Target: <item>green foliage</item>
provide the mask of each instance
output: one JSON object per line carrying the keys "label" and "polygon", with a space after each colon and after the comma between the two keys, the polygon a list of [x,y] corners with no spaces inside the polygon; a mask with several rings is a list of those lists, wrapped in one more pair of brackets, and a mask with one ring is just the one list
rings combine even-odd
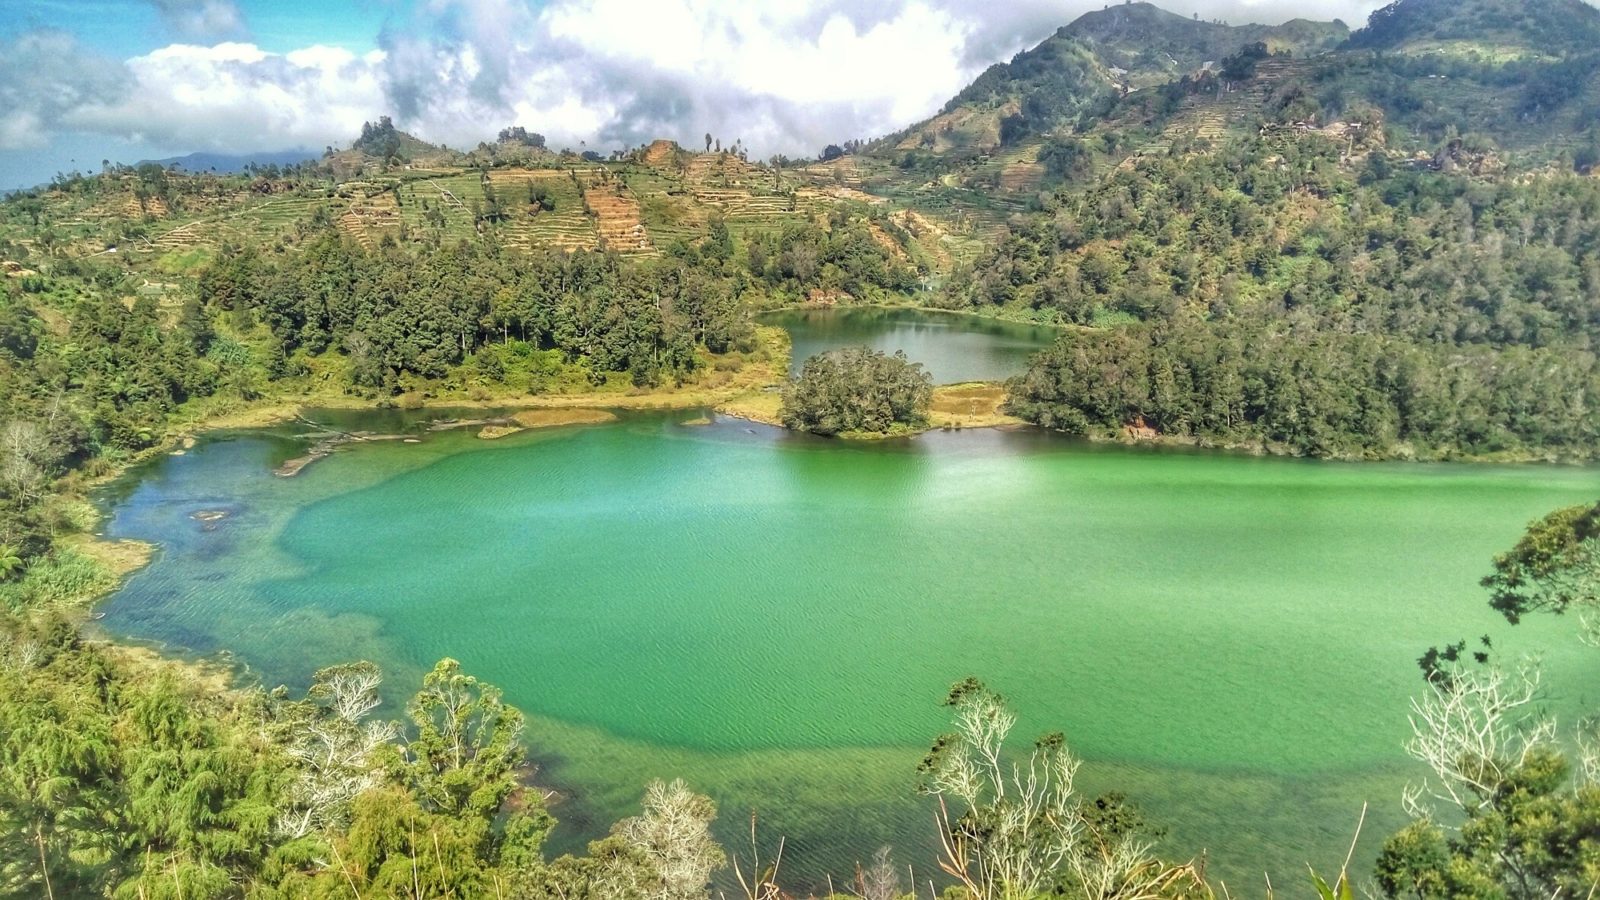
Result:
{"label": "green foliage", "polygon": [[47,878],[57,895],[168,896],[176,883],[196,890],[190,896],[227,896],[236,880],[254,871],[271,852],[276,753],[246,725],[247,710],[201,694],[162,673],[135,679],[97,650],[79,643],[75,629],[58,617],[27,617],[0,621],[0,688],[7,698],[0,711],[0,828],[8,836],[0,846],[0,891],[39,897]]}
{"label": "green foliage", "polygon": [[[29,613],[0,620],[0,795],[0,896],[87,896],[142,897],[339,896],[352,886],[367,896],[410,896],[419,885],[427,896],[482,897],[544,870],[540,847],[553,824],[538,795],[525,789],[516,775],[523,763],[520,713],[500,703],[497,691],[461,673],[454,661],[441,661],[409,707],[416,728],[407,741],[395,742],[398,731],[359,720],[375,703],[376,670],[367,664],[324,670],[304,702],[254,691],[218,695],[181,677],[180,667],[160,662],[143,669],[79,640],[74,626],[56,615]],[[308,798],[302,774],[314,763],[322,775],[355,778],[347,811],[313,820],[313,829],[286,830],[284,814]],[[353,726],[347,737],[330,737],[343,723]],[[362,741],[377,752],[348,755]],[[344,760],[330,769],[330,754]]]}
{"label": "green foliage", "polygon": [[[1517,900],[1593,894],[1600,881],[1600,749],[1593,719],[1582,724],[1569,744],[1555,741],[1555,722],[1530,705],[1540,699],[1537,668],[1524,668],[1521,680],[1507,678],[1480,653],[1473,669],[1459,659],[1463,643],[1429,651],[1422,660],[1431,693],[1427,700],[1413,702],[1415,739],[1407,749],[1431,766],[1443,786],[1433,794],[1455,804],[1446,821],[1457,820],[1460,827],[1445,828],[1427,808],[1411,804],[1414,821],[1385,841],[1376,863],[1377,882],[1387,898],[1513,898]],[[1560,509],[1533,523],[1515,546],[1495,559],[1495,571],[1482,582],[1491,590],[1491,605],[1515,623],[1528,612],[1564,612],[1573,605],[1593,603],[1595,578],[1593,537],[1596,508],[1581,506]]]}
{"label": "green foliage", "polygon": [[1012,412],[1044,426],[1073,433],[1117,435],[1127,425],[1150,427],[1162,435],[1198,438],[1209,443],[1266,446],[1298,454],[1335,457],[1413,455],[1558,454],[1588,459],[1600,428],[1600,404],[1589,355],[1539,349],[1415,344],[1394,338],[1287,328],[1257,316],[1215,325],[1186,320],[1097,331],[1069,331],[1008,386]]}
{"label": "green foliage", "polygon": [[1354,891],[1347,875],[1342,873],[1331,886],[1320,876],[1312,872],[1313,885],[1318,894],[1320,900],[1354,900]]}
{"label": "green foliage", "polygon": [[[779,229],[750,235],[747,241],[744,266],[751,278],[763,284],[769,293],[801,299],[815,290],[826,293],[843,292],[859,299],[870,299],[885,292],[906,292],[916,288],[916,273],[912,268],[894,259],[872,235],[870,218],[846,207],[833,212],[826,230],[809,223],[790,223]],[[710,248],[730,246],[714,239]]]}
{"label": "green foliage", "polygon": [[952,709],[952,731],[938,738],[918,768],[921,791],[937,797],[942,870],[956,879],[973,900],[1029,900],[1046,895],[1076,897],[1206,897],[1210,891],[1192,867],[1166,865],[1151,853],[1153,833],[1123,797],[1112,793],[1087,804],[1076,795],[1075,779],[1079,764],[1058,732],[1038,738],[1026,758],[1014,759],[1004,744],[1017,719],[1002,697],[973,677],[954,684],[944,704]]}
{"label": "green foliage", "polygon": [[1419,819],[1385,841],[1376,868],[1378,882],[1386,896],[1398,898],[1538,898],[1587,894],[1600,879],[1600,788],[1585,781],[1573,785],[1565,758],[1552,750],[1531,757],[1512,773],[1505,787],[1484,807],[1470,810],[1458,832],[1448,832],[1430,820]]}
{"label": "green foliage", "polygon": [[1397,0],[1371,13],[1366,27],[1351,37],[1352,48],[1392,50],[1404,48],[1425,48],[1432,43],[1464,41],[1487,47],[1508,45],[1548,53],[1591,51],[1600,41],[1600,13],[1578,0],[1538,0],[1532,3],[1515,0]]}
{"label": "green foliage", "polygon": [[1545,611],[1561,614],[1574,606],[1593,607],[1600,599],[1600,505],[1567,507],[1553,512],[1532,524],[1511,550],[1496,557],[1492,573],[1481,582],[1491,593],[1490,605],[1515,625],[1527,613]]}
{"label": "green foliage", "polygon": [[433,808],[449,816],[493,817],[516,786],[515,771],[522,761],[523,749],[520,741],[525,725],[521,712],[503,704],[501,691],[461,672],[459,662],[445,658],[424,679],[422,688],[406,709],[416,734],[407,744],[408,775],[413,791]]}
{"label": "green foliage", "polygon": [[787,428],[831,436],[851,432],[886,434],[897,428],[916,428],[925,424],[932,395],[932,380],[919,363],[910,363],[901,351],[892,356],[860,346],[817,355],[805,361],[800,375],[784,385],[780,417]]}
{"label": "green foliage", "polygon": [[384,159],[399,156],[402,141],[389,116],[381,116],[377,123],[364,122],[359,138],[353,143],[353,148],[368,155]]}
{"label": "green foliage", "polygon": [[[725,224],[713,222],[709,240],[698,249],[680,245],[667,260],[633,265],[612,254],[539,252],[513,256],[483,244],[382,248],[367,252],[329,232],[312,241],[303,253],[268,256],[252,251],[227,252],[199,276],[201,302],[247,327],[258,321],[271,330],[275,355],[344,353],[355,386],[396,393],[407,378],[441,379],[472,358],[483,376],[493,379],[514,368],[501,351],[481,352],[516,337],[534,351],[556,351],[566,363],[585,362],[592,373],[625,372],[640,386],[683,378],[698,367],[698,347],[718,353],[751,348],[753,332],[741,295],[753,281],[772,293],[802,295],[812,290],[841,291],[860,296],[912,287],[915,273],[891,259],[864,219],[843,215],[824,229],[809,223],[790,226],[778,234],[752,236],[742,259]],[[542,362],[528,373],[530,390],[555,373]],[[229,387],[248,396],[256,385],[229,379]],[[225,372],[254,370],[247,365],[223,367]],[[212,348],[236,358],[236,347]]]}
{"label": "green foliage", "polygon": [[1144,324],[1071,332],[1012,386],[1012,407],[1027,419],[1072,432],[1106,432],[1141,423],[1166,434],[1224,443],[1269,444],[1312,455],[1556,454],[1587,459],[1600,432],[1600,373],[1591,349],[1600,332],[1595,290],[1600,270],[1600,181],[1559,175],[1526,183],[1367,167],[1367,178],[1340,162],[1340,149],[1321,137],[1266,135],[1196,159],[1149,159],[1100,179],[1081,192],[1063,191],[1046,211],[1023,222],[987,256],[949,282],[953,301],[970,306],[1021,308],[1085,325],[1104,326],[1121,316]]}
{"label": "green foliage", "polygon": [[[30,562],[22,561],[10,567],[11,580],[0,582],[0,604],[12,610],[39,608],[56,605],[79,606],[103,594],[117,585],[117,578],[98,561],[67,548],[59,548]],[[6,561],[0,557],[0,566]]]}

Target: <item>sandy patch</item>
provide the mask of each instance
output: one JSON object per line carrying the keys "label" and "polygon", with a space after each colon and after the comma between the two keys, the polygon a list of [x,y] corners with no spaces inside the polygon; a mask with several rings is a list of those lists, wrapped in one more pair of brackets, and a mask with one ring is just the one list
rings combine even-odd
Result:
{"label": "sandy patch", "polygon": [[613,412],[602,409],[571,407],[539,408],[522,410],[512,415],[511,419],[518,425],[524,428],[540,428],[584,424],[601,424],[616,421],[617,417]]}
{"label": "sandy patch", "polygon": [[75,551],[94,560],[120,579],[142,568],[149,563],[154,554],[155,546],[149,543],[133,540],[109,540],[86,535],[75,535],[61,539],[61,543]]}
{"label": "sandy patch", "polygon": [[781,395],[776,391],[745,394],[726,401],[716,406],[715,411],[722,414],[770,425],[782,426],[779,414],[782,401]]}
{"label": "sandy patch", "polygon": [[971,383],[935,387],[929,413],[929,425],[934,428],[981,428],[1025,424],[1022,420],[1001,411],[1006,398],[1004,386],[993,383]]}

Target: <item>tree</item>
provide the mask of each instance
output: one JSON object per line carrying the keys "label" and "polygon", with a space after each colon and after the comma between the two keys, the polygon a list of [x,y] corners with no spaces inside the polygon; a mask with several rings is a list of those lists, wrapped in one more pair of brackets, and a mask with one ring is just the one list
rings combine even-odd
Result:
{"label": "tree", "polygon": [[691,900],[705,896],[710,876],[725,863],[724,853],[710,835],[710,824],[715,817],[715,808],[709,798],[695,794],[680,780],[667,783],[658,780],[650,783],[644,797],[642,814],[619,822],[613,831],[641,854],[655,873],[655,881],[644,893],[652,900]]}
{"label": "tree", "polygon": [[418,795],[432,807],[448,815],[470,815],[491,819],[516,787],[515,770],[522,764],[524,751],[520,740],[526,723],[521,712],[502,703],[502,691],[461,672],[459,662],[446,658],[424,677],[423,685],[406,709],[417,734],[406,746],[411,782]]}
{"label": "tree", "polygon": [[879,848],[874,854],[871,865],[864,869],[858,867],[856,893],[864,900],[897,900],[901,896],[899,870],[891,858],[891,847],[885,846]]}
{"label": "tree", "polygon": [[56,460],[56,454],[45,428],[34,421],[11,421],[0,427],[0,489],[10,496],[27,505],[35,504],[41,499],[47,486],[50,470]]}
{"label": "tree", "polygon": [[285,747],[296,765],[296,774],[286,791],[285,806],[278,819],[278,830],[291,839],[347,824],[351,801],[382,780],[375,764],[377,752],[400,733],[395,723],[366,719],[379,704],[378,688],[383,678],[377,666],[366,661],[325,668],[316,672],[305,700],[285,709]]}
{"label": "tree", "polygon": [[1016,721],[1002,697],[971,677],[953,686],[945,702],[953,711],[953,731],[938,738],[919,767],[922,791],[938,798],[937,820],[942,851],[939,865],[977,900],[1025,900],[1059,884],[1073,895],[1094,898],[1151,898],[1204,889],[1204,883],[1190,866],[1167,867],[1150,855],[1151,845],[1138,828],[1120,827],[1117,815],[1105,816],[1105,804],[1083,804],[1076,795],[1077,761],[1058,732],[1039,738],[1024,761],[1006,760],[1004,744]]}
{"label": "tree", "polygon": [[1495,558],[1492,572],[1480,582],[1491,591],[1490,605],[1514,624],[1530,612],[1564,613],[1575,607],[1585,616],[1600,604],[1600,503],[1593,506],[1573,506],[1557,510],[1531,524],[1513,548]]}
{"label": "tree", "polygon": [[892,356],[859,346],[817,355],[806,361],[799,376],[788,381],[783,388],[780,416],[786,427],[828,436],[853,432],[885,434],[897,428],[916,428],[925,424],[932,394],[932,380],[919,363],[911,363],[900,350]]}
{"label": "tree", "polygon": [[497,137],[497,142],[505,144],[515,144],[544,150],[547,144],[544,135],[534,132],[529,132],[524,126],[511,126],[501,130]]}
{"label": "tree", "polygon": [[[1428,900],[1465,897],[1530,899],[1591,894],[1600,887],[1600,742],[1594,719],[1581,723],[1570,743],[1575,759],[1564,751],[1555,720],[1542,709],[1543,679],[1537,664],[1525,660],[1504,668],[1480,653],[1471,662],[1462,658],[1459,643],[1442,652],[1433,648],[1420,661],[1427,677],[1427,693],[1413,701],[1408,752],[1431,770],[1434,780],[1408,788],[1403,799],[1414,820],[1384,843],[1376,866],[1377,882],[1388,897]],[[1562,612],[1574,605],[1592,605],[1594,593],[1593,508],[1570,506],[1534,522],[1512,550],[1495,558],[1494,572],[1482,582],[1491,590],[1491,604],[1515,624],[1526,611]],[[1441,815],[1432,804],[1448,807]]]}
{"label": "tree", "polygon": [[[1600,783],[1596,783],[1598,752],[1588,728],[1576,735],[1580,764],[1575,770],[1556,742],[1555,722],[1538,711],[1540,679],[1536,668],[1523,664],[1508,672],[1495,667],[1459,670],[1451,678],[1430,682],[1430,694],[1413,702],[1413,738],[1406,749],[1435,772],[1436,782],[1410,789],[1405,797],[1414,821],[1384,843],[1377,865],[1378,882],[1387,896],[1424,898],[1507,897],[1523,900],[1590,893],[1600,882]],[[1428,803],[1431,798],[1451,805],[1448,814],[1438,815]],[[1440,822],[1461,821],[1459,828],[1447,828]]]}
{"label": "tree", "polygon": [[400,137],[389,116],[381,116],[377,123],[364,122],[359,138],[353,143],[353,149],[374,157],[385,160],[398,156],[400,149]]}

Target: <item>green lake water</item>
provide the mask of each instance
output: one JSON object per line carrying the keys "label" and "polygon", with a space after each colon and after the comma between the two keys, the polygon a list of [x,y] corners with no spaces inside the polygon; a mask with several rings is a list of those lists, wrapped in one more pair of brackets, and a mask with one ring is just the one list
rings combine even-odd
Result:
{"label": "green lake water", "polygon": [[[576,849],[632,809],[648,778],[681,776],[718,800],[730,845],[755,808],[769,836],[788,835],[788,872],[804,886],[887,843],[925,875],[933,872],[930,807],[913,793],[915,764],[945,721],[939,703],[951,681],[977,674],[1010,697],[1020,715],[1019,741],[1058,728],[1085,759],[1085,790],[1124,789],[1170,831],[1163,848],[1180,857],[1203,851],[1236,891],[1270,869],[1280,885],[1302,877],[1305,862],[1336,869],[1364,801],[1371,801],[1364,858],[1400,819],[1399,788],[1421,772],[1402,755],[1407,697],[1421,686],[1414,660],[1431,643],[1489,633],[1505,651],[1543,650],[1560,714],[1592,704],[1600,660],[1577,644],[1570,622],[1540,619],[1513,629],[1496,620],[1475,581],[1532,517],[1600,494],[1600,472],[1582,468],[1330,463],[1093,446],[1034,431],[938,433],[868,446],[808,439],[730,419],[689,427],[689,413],[630,415],[613,425],[532,432],[489,443],[460,431],[348,449],[285,480],[269,470],[305,446],[287,430],[221,434],[133,473],[111,496],[110,534],[158,541],[161,554],[104,606],[108,631],[203,655],[227,650],[267,684],[302,685],[315,667],[363,656],[386,666],[388,696],[399,701],[437,657],[453,656],[528,712],[541,781],[562,790],[560,849]],[[340,423],[384,430],[413,426],[416,415],[344,416]],[[200,511],[227,512],[219,523],[197,521]]]}
{"label": "green lake water", "polygon": [[771,312],[761,315],[760,322],[785,328],[792,341],[791,374],[798,374],[806,359],[817,354],[850,346],[867,346],[886,352],[903,350],[912,361],[923,363],[936,384],[1003,380],[1024,370],[1030,356],[1053,343],[1059,332],[1052,328],[951,313],[905,308],[877,307],[853,307],[829,309],[800,309]]}

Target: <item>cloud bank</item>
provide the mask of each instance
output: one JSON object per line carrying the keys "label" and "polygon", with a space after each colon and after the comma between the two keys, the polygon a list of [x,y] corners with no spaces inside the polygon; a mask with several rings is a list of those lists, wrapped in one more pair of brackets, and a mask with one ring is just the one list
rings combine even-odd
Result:
{"label": "cloud bank", "polygon": [[[233,153],[346,144],[365,120],[392,113],[398,125],[428,140],[469,148],[512,123],[543,133],[556,145],[611,150],[666,136],[694,146],[708,132],[727,144],[738,138],[756,154],[810,154],[829,141],[881,135],[929,115],[991,63],[1008,58],[1099,3],[1055,0],[883,0],[869,4],[844,0],[549,0],[417,0],[416,10],[378,35],[376,50],[363,54],[321,45],[275,54],[238,38],[247,34],[245,18],[233,0],[149,0],[172,30],[186,40],[125,61],[96,56],[63,31],[33,31],[0,45],[0,109],[0,151],[45,148],[59,135],[99,135],[137,143]],[[1292,17],[1335,18],[1358,25],[1378,2],[1211,0],[1168,7],[1182,14],[1273,22]]]}

